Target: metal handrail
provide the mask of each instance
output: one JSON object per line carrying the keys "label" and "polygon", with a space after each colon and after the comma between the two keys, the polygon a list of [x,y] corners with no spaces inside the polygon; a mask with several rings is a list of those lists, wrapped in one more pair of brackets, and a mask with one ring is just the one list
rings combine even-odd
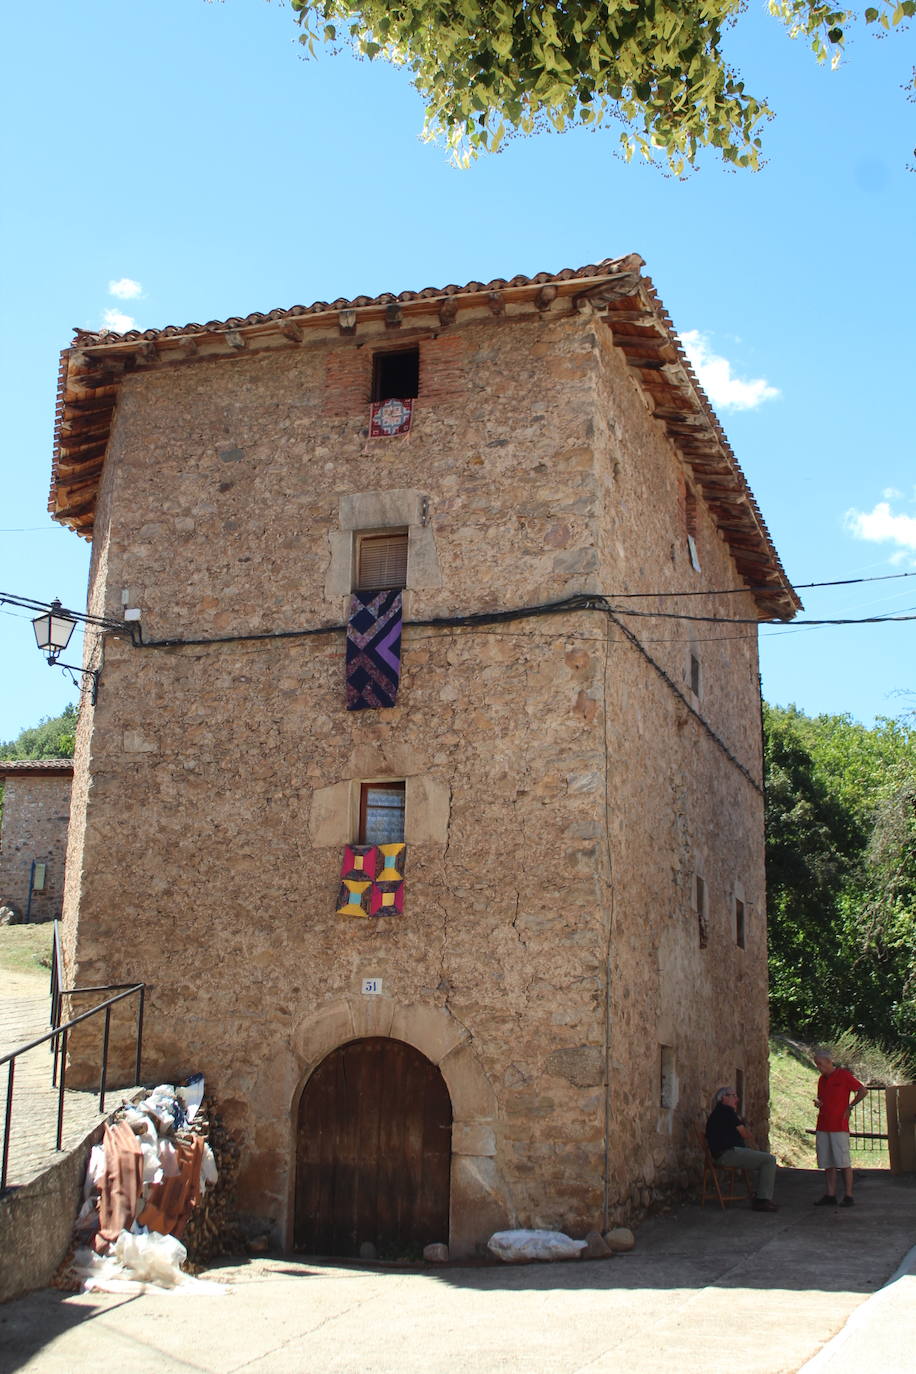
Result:
{"label": "metal handrail", "polygon": [[[145,990],[145,983],[125,984],[66,989],[61,986],[60,946],[55,922],[54,954],[51,977],[52,1029],[30,1042],[0,1057],[0,1069],[8,1064],[6,1101],[2,1153],[0,1160],[0,1193],[6,1190],[11,1129],[16,1060],[20,1055],[50,1041],[54,1056],[52,1083],[58,1090],[56,1150],[62,1149],[68,1034],[73,1027],[102,1012],[105,1016],[99,1084],[99,1111],[104,1113],[107,1082],[111,1009],[113,1005],[133,995],[138,995],[134,1083],[140,1082]],[[116,992],[116,994],[61,1025],[59,1019],[63,997],[81,993]]]}
{"label": "metal handrail", "polygon": [[62,949],[59,930],[59,922],[56,918],[53,922],[53,932],[50,989],[51,1006],[50,1013],[50,1023],[52,1027],[57,1027],[60,1022],[60,992],[63,982],[63,962]]}

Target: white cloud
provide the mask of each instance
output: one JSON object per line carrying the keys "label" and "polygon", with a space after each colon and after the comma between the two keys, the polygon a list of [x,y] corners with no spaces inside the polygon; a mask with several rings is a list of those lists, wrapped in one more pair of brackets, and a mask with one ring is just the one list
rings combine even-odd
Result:
{"label": "white cloud", "polygon": [[862,512],[852,509],[847,511],[844,522],[846,527],[856,538],[874,542],[891,542],[899,547],[893,556],[895,562],[901,562],[911,553],[916,553],[916,516],[892,512],[889,501],[881,501],[869,512]]}
{"label": "white cloud", "polygon": [[137,298],[142,294],[142,287],[140,283],[127,277],[108,282],[108,293],[120,299],[125,300]]}
{"label": "white cloud", "polygon": [[715,406],[727,410],[742,410],[755,409],[764,402],[779,397],[780,392],[763,378],[743,379],[733,376],[730,361],[712,351],[708,337],[696,329],[681,333],[681,342],[702,386]]}
{"label": "white cloud", "polygon": [[893,487],[887,487],[882,492],[882,496],[885,501],[899,500],[903,498],[903,493],[899,490]]}
{"label": "white cloud", "polygon": [[104,311],[104,321],[106,326],[111,329],[120,333],[126,332],[135,328],[135,321],[133,317],[129,316],[114,308],[111,308]]}

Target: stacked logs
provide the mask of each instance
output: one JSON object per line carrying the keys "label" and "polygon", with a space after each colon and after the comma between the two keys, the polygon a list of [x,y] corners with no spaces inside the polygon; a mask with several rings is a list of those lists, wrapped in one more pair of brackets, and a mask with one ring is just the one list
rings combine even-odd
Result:
{"label": "stacked logs", "polygon": [[244,1253],[246,1246],[236,1217],[235,1194],[239,1163],[239,1145],[225,1125],[211,1098],[205,1096],[192,1122],[176,1131],[176,1139],[189,1141],[195,1136],[204,1136],[213,1152],[218,1173],[217,1184],[208,1186],[191,1215],[182,1239],[188,1251],[188,1268],[200,1266],[221,1254]]}

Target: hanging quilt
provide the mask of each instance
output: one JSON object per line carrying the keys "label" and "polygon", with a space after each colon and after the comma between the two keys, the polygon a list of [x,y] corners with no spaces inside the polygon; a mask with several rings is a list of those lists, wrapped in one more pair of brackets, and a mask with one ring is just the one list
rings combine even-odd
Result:
{"label": "hanging quilt", "polygon": [[370,407],[370,438],[383,437],[394,437],[408,433],[411,427],[413,398],[401,399],[391,398],[380,402],[373,402]]}
{"label": "hanging quilt", "polygon": [[399,682],[402,620],[402,593],[400,589],[386,589],[379,591],[357,591],[352,593],[346,645],[346,706],[348,710],[395,707]]}
{"label": "hanging quilt", "polygon": [[406,844],[401,841],[372,846],[351,845],[345,848],[341,872],[341,884],[337,905],[337,914],[346,916],[379,917],[404,914],[404,872],[406,860]]}

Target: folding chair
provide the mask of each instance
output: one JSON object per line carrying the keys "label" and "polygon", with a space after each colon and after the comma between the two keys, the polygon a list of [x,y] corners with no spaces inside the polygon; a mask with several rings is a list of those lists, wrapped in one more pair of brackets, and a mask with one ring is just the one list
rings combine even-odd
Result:
{"label": "folding chair", "polygon": [[[705,1206],[706,1198],[714,1193],[718,1198],[720,1206],[724,1211],[727,1203],[753,1198],[754,1194],[750,1172],[739,1167],[717,1164],[711,1155],[704,1129],[698,1125],[696,1129],[697,1138],[703,1153],[704,1161],[701,1206]],[[743,1175],[745,1192],[737,1191],[739,1179]],[[723,1191],[723,1182],[728,1191]],[[713,1186],[709,1187],[710,1179]]]}

